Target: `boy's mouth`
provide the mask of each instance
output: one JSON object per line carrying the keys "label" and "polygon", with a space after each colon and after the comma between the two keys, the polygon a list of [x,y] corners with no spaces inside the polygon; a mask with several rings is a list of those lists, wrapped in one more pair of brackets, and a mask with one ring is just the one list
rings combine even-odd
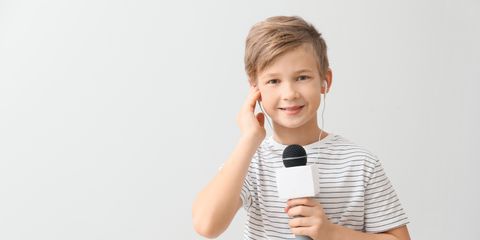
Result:
{"label": "boy's mouth", "polygon": [[303,105],[299,106],[295,106],[287,107],[280,107],[279,109],[283,111],[291,112],[295,112],[303,108],[305,106]]}
{"label": "boy's mouth", "polygon": [[296,114],[302,110],[302,108],[306,105],[300,105],[302,106],[297,106],[285,107],[277,108],[279,109],[290,115],[292,114]]}

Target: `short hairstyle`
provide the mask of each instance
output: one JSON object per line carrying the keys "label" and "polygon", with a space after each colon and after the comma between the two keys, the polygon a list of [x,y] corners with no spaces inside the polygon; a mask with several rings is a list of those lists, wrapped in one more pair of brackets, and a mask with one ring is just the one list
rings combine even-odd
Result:
{"label": "short hairstyle", "polygon": [[322,78],[326,76],[327,71],[329,67],[326,44],[320,33],[316,30],[314,26],[308,23],[300,17],[296,16],[275,16],[269,18],[254,25],[250,30],[246,40],[245,55],[244,59],[246,72],[249,78],[250,83],[254,84],[257,80],[257,74],[262,71],[276,60],[277,57],[304,44],[308,44],[312,46],[317,62],[319,73]]}

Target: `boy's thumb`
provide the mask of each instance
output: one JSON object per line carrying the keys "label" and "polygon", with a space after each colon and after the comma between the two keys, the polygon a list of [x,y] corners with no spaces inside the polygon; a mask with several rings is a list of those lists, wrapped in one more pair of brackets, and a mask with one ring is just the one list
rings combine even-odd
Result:
{"label": "boy's thumb", "polygon": [[263,113],[257,113],[256,115],[256,119],[257,119],[261,127],[264,127],[264,124],[265,118]]}

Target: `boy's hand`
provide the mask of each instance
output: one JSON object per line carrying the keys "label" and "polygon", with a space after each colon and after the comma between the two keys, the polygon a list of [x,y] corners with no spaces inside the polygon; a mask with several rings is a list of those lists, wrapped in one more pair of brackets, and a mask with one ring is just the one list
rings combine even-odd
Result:
{"label": "boy's hand", "polygon": [[291,229],[293,234],[298,235],[308,236],[314,240],[325,239],[331,239],[333,232],[333,225],[328,219],[325,214],[323,209],[319,202],[311,198],[299,198],[295,199],[292,199],[287,202],[287,206],[284,211],[287,212],[288,216],[293,218],[289,221],[289,225]]}
{"label": "boy's hand", "polygon": [[266,135],[266,131],[264,127],[264,117],[263,113],[259,113],[255,116],[254,112],[256,103],[256,101],[260,99],[260,90],[256,87],[250,87],[250,90],[245,102],[242,107],[237,117],[237,122],[240,128],[241,133],[242,137],[248,137],[256,139],[259,145],[263,139],[264,139]]}

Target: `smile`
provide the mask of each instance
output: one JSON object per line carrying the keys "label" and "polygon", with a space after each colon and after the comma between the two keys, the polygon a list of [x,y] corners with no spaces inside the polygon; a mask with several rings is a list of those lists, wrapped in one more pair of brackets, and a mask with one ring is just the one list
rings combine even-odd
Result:
{"label": "smile", "polygon": [[304,105],[299,106],[285,107],[281,108],[283,107],[278,108],[286,113],[286,114],[291,115],[297,114],[299,112],[303,109]]}
{"label": "smile", "polygon": [[292,111],[300,109],[304,107],[304,105],[300,106],[294,106],[290,107],[280,108],[278,109]]}

